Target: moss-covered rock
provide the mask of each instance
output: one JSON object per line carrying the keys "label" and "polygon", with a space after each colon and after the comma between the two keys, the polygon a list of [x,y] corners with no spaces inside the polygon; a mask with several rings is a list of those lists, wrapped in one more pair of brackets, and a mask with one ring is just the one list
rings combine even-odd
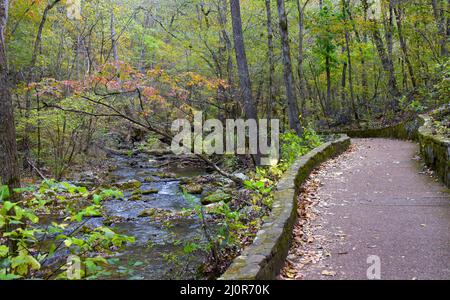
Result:
{"label": "moss-covered rock", "polygon": [[133,195],[142,195],[142,190],[141,189],[137,189],[133,191],[132,194]]}
{"label": "moss-covered rock", "polygon": [[203,197],[202,196],[201,202],[203,205],[207,205],[223,201],[223,202],[227,203],[231,201],[232,200],[232,196],[222,190],[219,190],[208,194]]}
{"label": "moss-covered rock", "polygon": [[151,183],[155,181],[156,180],[152,177],[146,177],[144,180],[145,183]]}
{"label": "moss-covered rock", "polygon": [[122,190],[124,190],[139,189],[142,185],[142,183],[140,181],[136,180],[128,180],[130,181],[115,184],[116,187]]}
{"label": "moss-covered rock", "polygon": [[213,203],[205,206],[205,212],[208,214],[213,214],[217,212],[221,208],[225,206],[227,204],[223,201],[221,201],[219,202]]}
{"label": "moss-covered rock", "polygon": [[132,201],[138,201],[142,200],[142,195],[140,194],[137,194],[133,195],[127,200]]}
{"label": "moss-covered rock", "polygon": [[157,209],[155,208],[149,208],[144,210],[139,213],[138,217],[152,217],[157,214]]}
{"label": "moss-covered rock", "polygon": [[153,219],[158,220],[162,220],[171,218],[174,214],[172,211],[168,210],[161,209],[157,208],[150,208],[144,210],[139,213],[138,217],[150,217]]}
{"label": "moss-covered rock", "polygon": [[146,190],[143,190],[141,191],[142,195],[148,195],[155,194],[159,193],[158,189],[150,189]]}
{"label": "moss-covered rock", "polygon": [[187,193],[197,195],[201,194],[203,191],[203,186],[199,184],[195,183],[192,183],[182,186],[181,187],[182,190]]}

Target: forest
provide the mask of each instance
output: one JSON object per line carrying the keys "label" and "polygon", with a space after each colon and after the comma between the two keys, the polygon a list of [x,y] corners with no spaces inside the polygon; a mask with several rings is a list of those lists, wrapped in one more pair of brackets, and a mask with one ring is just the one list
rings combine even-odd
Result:
{"label": "forest", "polygon": [[[297,159],[332,139],[334,133],[395,125],[448,104],[450,85],[450,1],[440,0],[0,0],[0,279],[218,279],[253,240],[272,212],[276,185]],[[170,149],[176,138],[172,121],[180,119],[195,123],[195,114],[202,111],[200,122],[215,118],[224,123],[228,120],[279,120],[279,160],[269,166],[263,164],[260,149],[254,153],[244,144],[244,152],[211,153],[204,151],[173,153]],[[450,107],[433,121],[434,133],[450,138]],[[244,139],[252,139],[253,132],[243,130]],[[212,130],[198,133],[203,136]]]}

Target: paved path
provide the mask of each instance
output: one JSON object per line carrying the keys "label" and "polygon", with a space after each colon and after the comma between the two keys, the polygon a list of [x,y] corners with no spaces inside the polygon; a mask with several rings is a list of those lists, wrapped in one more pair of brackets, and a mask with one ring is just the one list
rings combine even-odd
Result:
{"label": "paved path", "polygon": [[372,265],[367,262],[368,257],[374,255],[381,259],[381,279],[450,279],[450,194],[443,184],[424,172],[417,155],[418,145],[408,142],[383,139],[355,139],[351,150],[321,167],[305,186],[303,210],[303,221],[296,225],[295,234],[295,244],[291,250],[284,273],[287,277],[299,279],[367,279],[367,270]]}

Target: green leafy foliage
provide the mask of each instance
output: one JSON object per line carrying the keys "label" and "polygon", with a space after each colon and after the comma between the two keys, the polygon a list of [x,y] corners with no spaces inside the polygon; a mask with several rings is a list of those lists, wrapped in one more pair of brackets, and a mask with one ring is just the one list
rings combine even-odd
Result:
{"label": "green leafy foliage", "polygon": [[[102,216],[100,204],[88,205],[77,210],[68,197],[75,197],[80,200],[87,197],[88,193],[85,188],[75,186],[66,182],[59,183],[49,179],[31,191],[27,189],[23,196],[24,200],[17,202],[10,202],[5,195],[9,195],[7,188],[2,187],[3,192],[0,201],[0,227],[1,237],[5,244],[0,246],[0,279],[37,278],[67,278],[66,262],[62,258],[60,272],[50,270],[49,259],[53,258],[56,252],[64,253],[64,248],[74,255],[78,256],[82,265],[81,278],[93,278],[101,274],[106,275],[105,267],[109,264],[103,256],[114,252],[127,244],[134,243],[134,237],[118,234],[108,227],[90,228],[84,225],[87,217]],[[40,225],[39,213],[47,206],[56,202],[63,204],[60,211],[68,215],[64,219],[70,223],[53,223],[49,226]],[[123,196],[120,191],[112,190],[105,190],[93,195],[95,199],[105,199],[111,197],[119,197]],[[67,231],[69,224],[79,229]],[[43,201],[42,197],[50,198]],[[45,243],[47,247],[41,247]],[[51,235],[54,238],[48,239]]]}
{"label": "green leafy foliage", "polygon": [[291,165],[295,160],[296,158],[305,154],[314,148],[320,146],[322,142],[320,137],[316,134],[314,130],[309,128],[305,128],[303,136],[299,136],[294,132],[290,131],[281,135],[281,154],[282,164],[285,164],[287,166]]}
{"label": "green leafy foliage", "polygon": [[261,194],[262,195],[266,195],[270,193],[274,187],[267,183],[269,183],[270,182],[259,180],[261,181],[256,181],[246,180],[248,181],[244,181],[244,186],[248,189],[255,191]]}

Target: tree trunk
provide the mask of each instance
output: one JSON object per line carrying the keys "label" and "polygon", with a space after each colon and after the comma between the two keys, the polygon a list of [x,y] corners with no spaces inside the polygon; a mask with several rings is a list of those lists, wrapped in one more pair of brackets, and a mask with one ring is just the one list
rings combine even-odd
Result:
{"label": "tree trunk", "polygon": [[[408,54],[406,41],[403,35],[402,24],[402,11],[400,7],[394,7],[394,11],[396,15],[397,27],[399,38],[400,44],[404,57],[404,61],[406,62],[411,81],[413,88],[416,88],[416,81],[413,69],[413,67],[410,61]],[[400,5],[399,3],[398,6]]]}
{"label": "tree trunk", "polygon": [[287,105],[289,109],[289,118],[290,128],[296,132],[299,136],[303,133],[303,129],[300,122],[293,81],[292,68],[290,53],[290,49],[288,31],[288,26],[284,0],[277,0],[279,19],[280,31],[282,46],[282,53],[284,68],[284,78],[286,89]]}
{"label": "tree trunk", "polygon": [[[347,55],[347,59],[349,80],[350,93],[352,109],[353,111],[354,117],[357,122],[359,121],[359,117],[356,104],[354,92],[353,81],[353,76],[352,63],[351,56],[350,39],[350,35],[346,25],[345,28],[345,42]],[[342,0],[343,8],[343,14],[345,22],[346,24],[348,20],[347,12],[349,11],[349,4],[346,0]]]}
{"label": "tree trunk", "polygon": [[[392,10],[393,10],[392,0],[382,0],[381,7],[383,9],[381,9],[383,17],[383,23],[385,31],[385,36],[387,52],[387,56],[390,62],[393,63],[393,28],[394,30],[393,21],[393,14]],[[388,1],[387,5],[383,2],[385,2]]]}
{"label": "tree trunk", "polygon": [[351,103],[354,116],[355,120],[359,122],[359,117],[356,104],[354,92],[353,81],[352,65],[351,54],[351,50],[349,40],[349,32],[347,31],[346,30],[345,37],[347,52],[348,65],[349,79],[349,83],[350,91]]}
{"label": "tree trunk", "polygon": [[389,93],[394,97],[398,97],[400,94],[398,90],[393,66],[393,62],[389,58],[386,52],[383,41],[380,35],[379,29],[378,29],[376,20],[374,18],[372,30],[374,42],[376,47],[385,73],[387,73],[389,80],[388,84],[389,88]]}
{"label": "tree trunk", "polygon": [[236,56],[236,60],[238,68],[238,73],[240,81],[241,95],[246,118],[251,119],[257,119],[256,109],[254,103],[252,94],[250,77],[248,68],[248,64],[246,55],[243,35],[242,28],[242,24],[240,7],[239,0],[230,0],[230,3],[232,18],[234,39]]}
{"label": "tree trunk", "polygon": [[398,90],[398,86],[396,82],[395,73],[394,61],[393,54],[393,33],[394,29],[393,12],[393,0],[387,0],[388,2],[386,16],[384,19],[385,31],[386,46],[387,50],[387,56],[389,63],[389,73],[390,81],[396,83],[395,86],[396,91],[397,95],[400,95],[400,92]]}
{"label": "tree trunk", "polygon": [[[361,59],[360,60],[362,72],[361,76],[362,94],[363,101],[369,112],[369,104],[368,100],[369,100],[368,92],[369,92],[367,71],[365,54],[363,50],[362,44],[367,44],[368,40],[367,32],[364,28],[362,31],[362,37],[357,29],[353,18],[351,8],[350,10],[350,5],[346,4],[346,13],[348,17],[352,24],[353,30],[355,34],[357,42],[359,43],[359,51]],[[367,0],[363,0],[361,1],[363,12],[363,16],[364,24],[367,24],[368,19],[368,15],[369,5]]]}
{"label": "tree trunk", "polygon": [[[50,10],[57,4],[62,0],[54,0],[45,7],[38,29],[34,43],[32,55],[29,67],[29,70],[26,84],[28,85],[32,82],[36,80],[36,72],[35,68],[38,55],[40,51],[42,38],[42,33],[47,20],[48,14]],[[31,170],[32,168],[28,161],[31,160],[30,144],[30,140],[29,136],[32,129],[30,124],[28,121],[30,117],[31,107],[32,106],[31,99],[30,91],[28,89],[25,96],[25,116],[27,121],[25,125],[23,141],[22,141],[25,154],[24,155],[25,158],[23,162],[23,166],[25,167],[29,166]]]}
{"label": "tree trunk", "polygon": [[297,7],[299,16],[299,20],[298,24],[299,28],[299,38],[298,61],[298,74],[300,90],[300,96],[302,100],[302,109],[301,113],[304,113],[304,104],[306,100],[307,95],[307,91],[304,73],[304,65],[303,67],[304,59],[304,53],[303,49],[304,39],[304,12],[305,8],[309,1],[310,0],[306,0],[304,4],[302,5],[300,0],[297,0]]}
{"label": "tree trunk", "polygon": [[147,61],[147,57],[148,55],[144,39],[148,29],[149,28],[151,27],[151,21],[152,17],[149,12],[150,11],[144,11],[143,21],[142,24],[144,31],[144,33],[141,39],[141,49],[140,54],[139,67],[138,67],[141,72],[144,72],[146,68],[150,65]]}
{"label": "tree trunk", "polygon": [[[361,63],[362,73],[361,82],[363,90],[362,95],[363,93],[363,98],[367,106],[368,104],[368,83],[367,72],[366,68],[364,50],[363,52],[362,47],[360,47]],[[368,14],[369,4],[368,6],[367,0],[362,0],[363,8],[363,13],[364,23],[367,24],[368,18]],[[365,45],[368,41],[367,32],[365,29],[363,32],[363,36],[362,41]],[[351,16],[350,12],[350,8],[348,6],[350,16]]]}
{"label": "tree trunk", "polygon": [[113,10],[111,8],[110,23],[110,32],[111,44],[113,55],[114,60],[116,63],[119,59],[118,57],[117,46],[116,34],[115,27],[115,18]]}
{"label": "tree trunk", "polygon": [[431,0],[432,4],[433,12],[435,19],[439,35],[440,35],[440,45],[441,55],[445,57],[448,56],[448,51],[447,47],[448,39],[448,28],[446,28],[446,24],[445,15],[444,1],[442,0]]}
{"label": "tree trunk", "polygon": [[311,62],[309,62],[310,69],[313,76],[314,82],[318,97],[320,106],[322,110],[323,115],[326,121],[329,128],[330,128],[330,125],[329,120],[325,106],[323,102],[323,98],[320,91],[317,78],[317,73],[313,66]]}
{"label": "tree trunk", "polygon": [[235,111],[235,104],[233,101],[233,96],[234,92],[233,85],[234,84],[233,71],[234,65],[233,67],[232,50],[232,44],[229,35],[227,31],[227,11],[228,13],[227,4],[227,0],[220,0],[218,4],[218,8],[219,12],[218,16],[219,23],[221,26],[220,38],[224,46],[224,51],[226,54],[226,63],[227,79],[228,87],[224,89],[226,104],[226,110],[227,114],[224,116],[225,118],[232,117],[229,112]]}
{"label": "tree trunk", "polygon": [[328,53],[327,52],[325,59],[326,77],[327,89],[326,100],[326,104],[329,109],[331,106],[331,66],[330,57]]}
{"label": "tree trunk", "polygon": [[271,4],[271,0],[265,0],[267,20],[268,42],[268,47],[269,69],[269,96],[267,102],[267,119],[270,120],[272,116],[273,105],[274,99],[274,83],[275,63],[274,56],[273,33],[272,19]]}
{"label": "tree trunk", "polygon": [[[242,28],[242,23],[240,5],[239,0],[230,0],[231,11],[233,32],[237,66],[238,66],[238,73],[239,77],[243,108],[247,119],[253,119],[258,122],[256,107],[254,103],[251,87],[251,82],[248,68],[248,64],[245,49],[243,33]],[[258,154],[254,156],[256,164],[259,165],[260,163],[260,155]]]}
{"label": "tree trunk", "polygon": [[[341,87],[342,88],[341,93],[341,102],[343,106],[345,106],[346,100],[346,90],[345,92],[346,87],[346,83],[347,79],[346,80],[347,68],[347,60],[343,62],[342,70],[342,74]],[[346,50],[345,51],[345,47],[342,47],[342,54],[344,54]]]}
{"label": "tree trunk", "polygon": [[[0,167],[0,184],[7,185],[12,194],[13,189],[20,187],[20,174],[18,164],[18,160],[16,140],[16,135],[13,110],[12,99],[9,87],[6,48],[4,34],[8,16],[8,10],[9,0],[1,0],[0,3]],[[12,200],[16,200],[15,195]]]}

